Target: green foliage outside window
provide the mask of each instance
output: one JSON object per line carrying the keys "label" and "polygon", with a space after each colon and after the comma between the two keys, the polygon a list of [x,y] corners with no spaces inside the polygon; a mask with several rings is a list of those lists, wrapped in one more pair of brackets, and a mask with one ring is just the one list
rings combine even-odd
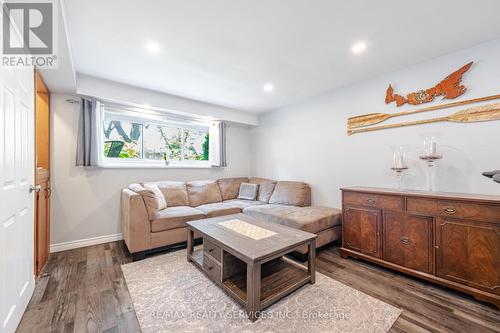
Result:
{"label": "green foliage outside window", "polygon": [[202,161],[203,160],[209,160],[209,133],[207,132],[205,136],[205,139],[202,145],[203,151]]}

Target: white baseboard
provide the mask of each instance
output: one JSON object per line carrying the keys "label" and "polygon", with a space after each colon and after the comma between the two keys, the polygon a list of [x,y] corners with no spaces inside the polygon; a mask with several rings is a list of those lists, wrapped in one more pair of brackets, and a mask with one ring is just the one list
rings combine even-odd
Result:
{"label": "white baseboard", "polygon": [[50,253],[58,252],[72,249],[90,246],[100,244],[116,241],[122,239],[122,234],[121,233],[117,234],[113,234],[84,239],[65,242],[53,244],[50,245]]}

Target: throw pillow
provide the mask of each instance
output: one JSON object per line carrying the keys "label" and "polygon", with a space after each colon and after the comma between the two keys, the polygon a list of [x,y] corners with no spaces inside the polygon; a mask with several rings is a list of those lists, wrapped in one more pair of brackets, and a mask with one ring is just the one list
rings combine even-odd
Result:
{"label": "throw pillow", "polygon": [[259,188],[259,185],[257,184],[245,183],[241,183],[239,191],[238,199],[247,200],[252,200],[252,201],[256,200]]}
{"label": "throw pillow", "polygon": [[167,208],[167,203],[163,194],[159,188],[158,185],[154,184],[144,184],[144,187],[145,189],[153,191],[154,194],[158,202],[158,209],[161,210]]}
{"label": "throw pillow", "polygon": [[129,189],[135,192],[141,196],[145,204],[148,215],[149,220],[154,220],[158,211],[160,210],[158,200],[154,192],[150,189],[145,189],[142,185],[138,184],[129,184]]}
{"label": "throw pillow", "polygon": [[274,180],[256,177],[252,177],[249,179],[249,183],[255,184],[259,184],[259,189],[258,193],[257,200],[263,202],[268,203],[271,196],[274,190],[275,186],[277,182]]}

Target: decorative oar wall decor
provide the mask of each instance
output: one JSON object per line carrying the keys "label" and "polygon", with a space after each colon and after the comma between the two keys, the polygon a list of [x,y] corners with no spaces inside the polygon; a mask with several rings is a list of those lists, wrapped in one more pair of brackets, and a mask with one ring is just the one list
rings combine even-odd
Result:
{"label": "decorative oar wall decor", "polygon": [[380,113],[375,113],[357,116],[352,117],[348,118],[348,129],[352,129],[377,124],[394,117],[409,115],[418,113],[431,111],[448,108],[491,100],[500,99],[500,93],[499,95],[495,95],[461,101],[438,105],[423,108],[411,111],[401,112],[392,114]]}
{"label": "decorative oar wall decor", "polygon": [[444,117],[440,117],[423,120],[409,122],[394,124],[379,126],[368,127],[356,129],[348,130],[346,134],[350,135],[358,133],[401,127],[440,122],[448,122],[467,123],[500,120],[500,104],[489,104],[470,108],[469,108]]}

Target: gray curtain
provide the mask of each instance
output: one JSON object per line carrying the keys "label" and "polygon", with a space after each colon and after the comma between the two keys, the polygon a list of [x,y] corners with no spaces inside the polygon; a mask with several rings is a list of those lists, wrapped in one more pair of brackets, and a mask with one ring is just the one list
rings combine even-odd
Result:
{"label": "gray curtain", "polygon": [[98,101],[85,98],[81,98],[80,105],[79,125],[78,132],[77,145],[76,166],[99,166],[99,151],[98,146],[100,143],[98,142],[100,126],[98,125],[100,103]]}
{"label": "gray curtain", "polygon": [[227,124],[223,122],[222,121],[219,125],[219,137],[220,139],[219,141],[220,147],[219,146],[220,156],[219,166],[222,167],[227,167],[226,154],[226,140]]}

